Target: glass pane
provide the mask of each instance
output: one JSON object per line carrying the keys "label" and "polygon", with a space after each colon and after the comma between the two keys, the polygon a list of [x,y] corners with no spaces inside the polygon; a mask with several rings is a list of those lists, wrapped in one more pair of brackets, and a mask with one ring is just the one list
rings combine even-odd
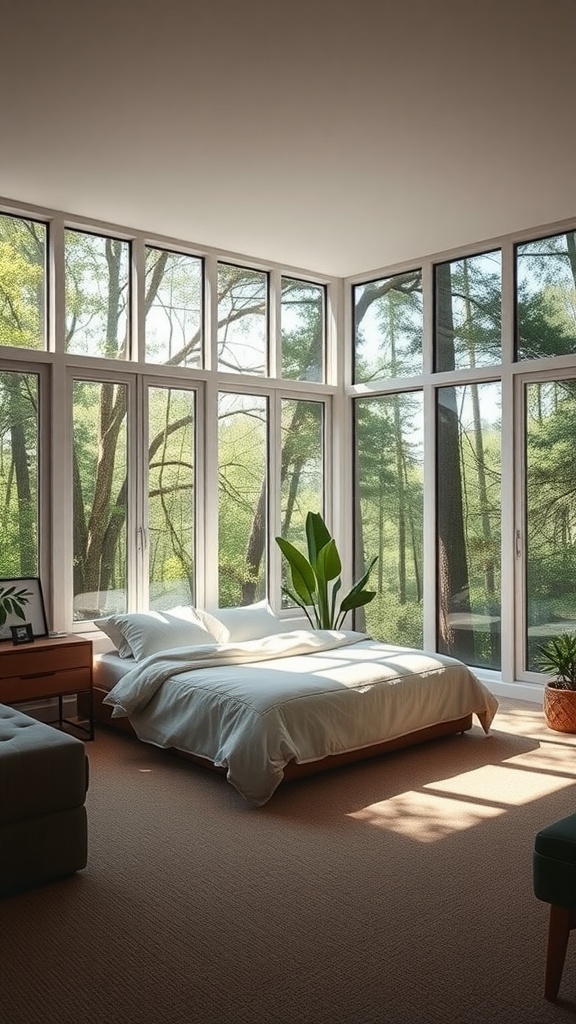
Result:
{"label": "glass pane", "polygon": [[267,308],[268,278],[266,273],[221,263],[218,266],[218,369],[222,371],[265,375],[267,371],[268,313]]}
{"label": "glass pane", "polygon": [[146,247],[146,328],[146,358],[149,362],[199,368],[202,364],[202,302],[203,260],[192,256]]}
{"label": "glass pane", "polygon": [[31,373],[1,372],[0,377],[0,577],[38,576],[38,526],[39,506],[38,495],[39,431],[38,408],[38,377]]}
{"label": "glass pane", "polygon": [[126,611],[127,479],[126,386],[113,383],[76,381],[73,386],[73,524],[74,546],[74,621],[87,620],[113,612]]}
{"label": "glass pane", "polygon": [[500,250],[438,265],[435,269],[435,363],[437,371],[472,368],[501,362],[501,255]]}
{"label": "glass pane", "polygon": [[437,501],[438,517],[438,650],[472,665],[500,669],[501,618],[501,526],[501,389],[499,381],[485,384],[440,388],[438,395]]}
{"label": "glass pane", "polygon": [[15,346],[31,349],[46,349],[46,276],[47,228],[45,224],[0,213],[0,345]]}
{"label": "glass pane", "polygon": [[194,482],[195,422],[195,394],[190,391],[156,387],[149,387],[149,479],[148,483],[149,587],[150,607],[159,609],[194,603],[194,533],[195,489]]}
{"label": "glass pane", "polygon": [[422,372],[423,305],[422,300],[422,274],[421,269],[356,286],[354,290],[354,379],[358,383],[381,379],[414,375]]}
{"label": "glass pane", "polygon": [[568,233],[523,244],[517,246],[517,357],[521,359],[560,355],[576,352],[576,232]]}
{"label": "glass pane", "polygon": [[[322,403],[297,400],[282,400],[281,505],[281,536],[289,540],[305,553],[307,549],[305,527],[306,518],[309,511],[324,514],[324,447],[323,443],[324,407]],[[282,557],[282,584],[291,586],[286,560]],[[283,597],[283,604],[287,606],[293,602]]]}
{"label": "glass pane", "polygon": [[355,627],[378,639],[405,646],[422,648],[423,638],[422,583],[423,555],[423,400],[420,392],[357,400],[355,404],[356,458],[355,577],[359,579],[374,554],[379,556],[370,578],[369,589],[378,591],[374,600],[355,614]]}
{"label": "glass pane", "polygon": [[541,671],[537,661],[538,646],[559,632],[576,629],[576,464],[574,456],[576,449],[576,379],[531,384],[526,387],[526,532],[527,670]]}
{"label": "glass pane", "polygon": [[282,278],[281,293],[281,332],[282,354],[282,378],[321,382],[324,378],[325,318],[325,287],[287,278]]}
{"label": "glass pane", "polygon": [[66,342],[66,352],[117,359],[126,359],[128,355],[129,264],[130,244],[124,241],[68,229],[65,233]]}
{"label": "glass pane", "polygon": [[224,607],[250,604],[266,597],[267,537],[267,399],[263,397],[221,393],[219,397],[219,606]]}

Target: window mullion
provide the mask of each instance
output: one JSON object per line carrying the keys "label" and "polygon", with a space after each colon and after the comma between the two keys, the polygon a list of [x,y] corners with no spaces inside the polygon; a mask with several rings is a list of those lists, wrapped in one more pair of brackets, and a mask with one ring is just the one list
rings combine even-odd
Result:
{"label": "window mullion", "polygon": [[132,401],[128,400],[128,484],[127,505],[128,527],[128,553],[127,578],[129,605],[144,610],[149,606],[148,564],[149,560],[149,514],[148,510],[149,440],[148,418],[149,398],[146,378],[137,377]]}
{"label": "window mullion", "polygon": [[282,350],[281,327],[281,294],[282,288],[280,271],[272,270],[269,277],[269,296],[268,307],[269,311],[268,324],[268,344],[269,348],[268,359],[268,368],[269,376],[273,378],[282,376]]}
{"label": "window mullion", "polygon": [[66,328],[65,315],[65,302],[64,221],[61,216],[55,216],[51,221],[49,227],[48,296],[48,349],[53,352],[64,353]]}
{"label": "window mullion", "polygon": [[130,339],[131,343],[128,358],[144,363],[146,357],[145,352],[146,342],[145,333],[146,329],[145,304],[146,277],[145,270],[145,246],[143,236],[138,236],[133,239],[131,249],[132,271],[132,281],[130,311]]}

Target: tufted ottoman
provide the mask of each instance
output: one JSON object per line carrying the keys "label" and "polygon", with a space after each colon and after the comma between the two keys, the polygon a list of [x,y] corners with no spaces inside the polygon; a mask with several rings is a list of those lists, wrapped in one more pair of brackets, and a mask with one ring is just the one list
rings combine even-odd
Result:
{"label": "tufted ottoman", "polygon": [[0,703],[0,894],[4,895],[19,889],[70,874],[85,867],[87,862],[87,818],[84,804],[88,782],[88,762],[82,741]]}

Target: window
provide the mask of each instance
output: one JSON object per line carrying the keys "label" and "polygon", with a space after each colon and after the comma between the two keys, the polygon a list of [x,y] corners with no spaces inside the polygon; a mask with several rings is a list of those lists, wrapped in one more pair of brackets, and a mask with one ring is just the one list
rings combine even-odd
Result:
{"label": "window", "polygon": [[574,455],[576,448],[576,378],[540,381],[525,384],[525,465],[526,606],[525,610],[526,650],[525,669],[538,672],[538,647],[560,632],[576,630],[576,466]]}
{"label": "window", "polygon": [[356,400],[355,406],[356,493],[355,508],[355,576],[360,577],[373,555],[379,556],[370,578],[370,588],[376,591],[376,598],[362,610],[366,622],[356,613],[355,628],[365,628],[370,634],[404,646],[422,647],[423,638],[423,400],[421,391]]}
{"label": "window", "polygon": [[423,309],[422,294],[422,270],[417,270],[354,286],[354,381],[358,383],[414,375],[422,372]]}
{"label": "window", "polygon": [[31,349],[42,349],[46,347],[47,226],[36,221],[0,213],[0,346],[14,346]]}
{"label": "window", "polygon": [[[289,540],[302,550],[306,552],[306,540],[305,525],[308,512],[324,513],[324,403],[294,399],[281,399],[281,426],[282,432],[281,455],[281,536]],[[286,560],[282,559],[282,585],[291,585],[287,573],[288,569]]]}
{"label": "window", "polygon": [[128,487],[127,424],[127,387],[122,383],[76,380],[73,385],[72,405],[73,421],[73,576],[75,621],[89,620],[113,612],[121,612],[127,610],[127,491]]}
{"label": "window", "polygon": [[517,359],[542,358],[576,352],[576,232],[570,231],[563,234],[518,245],[516,251],[517,281]]}
{"label": "window", "polygon": [[436,326],[435,339],[436,369],[442,371],[468,368],[501,363],[501,253],[497,251],[437,265],[435,269],[435,302]]}
{"label": "window", "polygon": [[0,576],[9,577],[32,576],[39,575],[39,387],[37,375],[33,373],[0,371]]}
{"label": "window", "polygon": [[148,391],[148,527],[147,532],[149,591],[150,607],[165,608],[181,604],[195,604],[195,392],[169,387],[149,386]]}
{"label": "window", "polygon": [[[124,227],[104,233],[98,226],[48,210],[44,219],[0,209],[0,499],[5,510],[0,523],[0,558],[7,576],[43,574],[50,621],[55,629],[87,629],[92,620],[112,612],[218,599],[222,605],[245,604],[267,597],[281,608],[281,562],[276,549],[270,567],[273,536],[281,530],[300,538],[308,509],[324,509],[326,410],[337,387],[324,383],[329,279],[309,280],[303,276],[202,252],[184,240],[173,245]],[[49,343],[47,309],[55,314]]]}
{"label": "window", "polygon": [[219,262],[218,267],[218,369],[228,372],[263,375],[267,374],[268,318],[268,275],[262,272]]}
{"label": "window", "polygon": [[117,359],[127,359],[129,355],[129,279],[130,243],[118,239],[67,229],[65,233],[66,336],[66,352]]}
{"label": "window", "polygon": [[145,252],[145,273],[146,361],[193,368],[202,366],[202,324],[203,262],[200,258],[147,246]]}
{"label": "window", "polygon": [[[352,314],[344,340],[326,327],[341,324],[338,281],[241,259],[120,227],[104,234],[98,224],[70,222],[65,214],[12,211],[6,201],[0,213],[0,561],[7,576],[42,574],[52,628],[82,630],[103,613],[181,603],[249,604],[266,596],[281,611],[285,565],[273,540],[280,533],[303,546],[306,513],[318,510],[339,533],[347,577],[358,576],[374,553],[380,556],[370,578],[377,598],[356,615],[355,626],[392,642],[435,649],[462,658],[484,672],[502,672],[504,681],[541,681],[537,657],[539,641],[576,622],[572,462],[576,443],[576,226],[546,237],[508,236],[489,248],[423,258],[416,268],[383,270],[347,282]],[[353,371],[351,384],[343,370],[342,353]],[[328,364],[339,376],[326,382]]]}
{"label": "window", "polygon": [[266,397],[222,392],[219,397],[219,454],[218,458],[219,492],[219,607],[225,607],[250,604],[265,597],[267,592],[268,495],[268,402]]}
{"label": "window", "polygon": [[325,319],[325,288],[305,282],[283,277],[281,284],[281,318],[282,378],[310,381],[324,381]]}
{"label": "window", "polygon": [[437,467],[438,593],[438,650],[476,666],[499,669],[501,661],[501,597],[500,570],[501,474],[500,437],[501,407],[500,386],[498,382],[439,388],[437,393],[438,407]]}

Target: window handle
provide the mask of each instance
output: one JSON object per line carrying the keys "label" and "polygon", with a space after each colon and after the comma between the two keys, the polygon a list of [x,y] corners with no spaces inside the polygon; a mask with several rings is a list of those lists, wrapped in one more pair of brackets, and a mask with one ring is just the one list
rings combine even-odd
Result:
{"label": "window handle", "polygon": [[516,557],[519,558],[522,556],[522,546],[521,533],[520,529],[516,529],[515,541]]}

